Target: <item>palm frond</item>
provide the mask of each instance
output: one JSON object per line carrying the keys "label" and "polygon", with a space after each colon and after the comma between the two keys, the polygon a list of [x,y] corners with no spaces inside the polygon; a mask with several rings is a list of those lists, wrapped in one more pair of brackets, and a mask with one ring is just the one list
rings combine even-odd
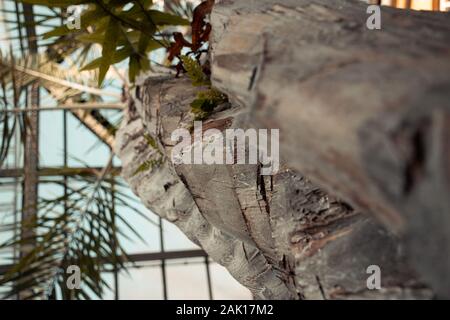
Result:
{"label": "palm frond", "polygon": [[[78,68],[74,65],[69,67],[65,67],[49,58],[47,53],[35,55],[29,55],[21,59],[9,58],[0,55],[0,74],[4,80],[8,88],[18,91],[35,82],[48,91],[54,100],[61,103],[70,102],[87,102],[92,101],[96,102],[101,101],[103,96],[108,96],[116,98],[118,100],[122,98],[121,94],[100,89],[95,86],[96,81],[96,76],[94,71],[81,75]],[[114,145],[114,132],[100,124],[101,120],[94,110],[76,109],[71,112],[80,120],[105,143],[111,147]]]}
{"label": "palm frond", "polygon": [[[0,251],[16,246],[23,246],[33,242],[34,247],[15,264],[11,266],[7,273],[0,279],[0,286],[9,287],[3,298],[10,298],[20,293],[22,299],[48,298],[55,291],[62,299],[85,299],[97,297],[101,297],[108,286],[103,277],[104,272],[114,269],[124,269],[126,265],[126,253],[119,241],[118,235],[126,237],[132,235],[138,239],[144,240],[126,218],[120,215],[120,209],[125,207],[130,208],[130,199],[126,194],[122,184],[109,177],[111,158],[108,164],[97,177],[78,176],[68,185],[66,194],[50,198],[40,198],[38,204],[38,218],[35,226],[37,230],[36,234],[27,238],[22,238],[19,233],[0,244]],[[66,285],[67,275],[65,271],[71,264],[80,267],[82,278],[82,286],[80,290],[68,290]],[[19,223],[3,225],[0,232],[7,232],[24,226]],[[134,207],[132,210],[157,225],[144,214]],[[64,181],[49,181],[64,186]],[[117,220],[121,222],[122,229],[117,227]]]}
{"label": "palm frond", "polygon": [[[19,126],[23,129],[22,123],[25,122],[21,115],[11,114],[7,112],[10,109],[16,108],[19,104],[19,100],[23,90],[20,82],[15,75],[12,75],[10,79],[12,90],[9,90],[10,88],[4,76],[5,73],[0,71],[1,76],[0,81],[1,90],[0,93],[0,132],[2,132],[0,147],[0,168],[2,168],[7,158],[12,139],[17,132],[21,134],[24,130],[16,130]],[[10,66],[15,66],[15,62],[14,58],[10,58]],[[1,58],[1,52],[0,54],[0,60]]]}
{"label": "palm frond", "polygon": [[88,93],[99,96],[109,96],[121,99],[121,95],[96,88],[94,84],[96,81],[94,73],[81,75],[79,71],[76,67],[68,68],[64,68],[58,63],[53,61],[45,54],[29,55],[20,59],[15,59],[14,64],[11,58],[0,55],[0,73],[7,83],[11,83],[14,77],[20,81],[16,83],[22,87],[29,85],[37,80],[40,85],[48,90],[56,101],[65,101],[70,98],[77,96],[83,93]]}

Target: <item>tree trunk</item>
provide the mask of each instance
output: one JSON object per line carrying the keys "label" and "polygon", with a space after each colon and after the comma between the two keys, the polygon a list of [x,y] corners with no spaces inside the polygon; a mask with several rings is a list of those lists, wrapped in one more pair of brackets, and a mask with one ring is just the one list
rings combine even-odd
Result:
{"label": "tree trunk", "polygon": [[[169,158],[175,142],[171,140],[171,133],[179,127],[191,128],[194,120],[189,106],[198,91],[187,78],[174,79],[171,75],[148,78],[138,85],[117,139],[116,151],[123,161],[123,174],[135,192],[151,210],[175,224],[259,299],[430,298],[434,293],[421,284],[415,270],[442,296],[449,293],[450,247],[449,157],[450,119],[450,20],[449,15],[405,12],[387,8],[382,11],[382,31],[366,30],[366,6],[359,1],[291,0],[228,1],[217,4],[211,18],[213,29],[211,62],[213,84],[229,96],[232,106],[218,108],[203,126],[208,129],[249,128],[280,128],[282,171],[272,176],[260,176],[260,165],[174,165]],[[380,266],[382,290],[370,290],[367,286],[367,268],[372,265]],[[412,258],[412,269],[405,258]]]}

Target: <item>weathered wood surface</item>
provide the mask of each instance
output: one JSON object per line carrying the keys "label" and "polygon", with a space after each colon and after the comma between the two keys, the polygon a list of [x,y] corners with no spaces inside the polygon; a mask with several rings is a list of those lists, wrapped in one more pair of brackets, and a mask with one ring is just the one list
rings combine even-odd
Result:
{"label": "weathered wood surface", "polygon": [[450,288],[450,166],[450,15],[446,13],[428,13],[382,8],[382,30],[373,31],[366,29],[366,5],[357,0],[260,0],[234,1],[228,0],[216,5],[211,19],[213,27],[212,52],[212,79],[215,86],[227,93],[234,103],[250,109],[251,127],[280,128],[281,153],[285,166],[297,170],[332,194],[343,199],[359,210],[375,215],[392,230],[404,236],[408,250],[415,266],[441,296],[449,296]]}
{"label": "weathered wood surface", "polygon": [[[431,291],[422,286],[406,263],[401,247],[396,238],[368,216],[359,213],[337,199],[328,195],[296,172],[286,169],[271,177],[260,177],[258,165],[173,165],[169,159],[172,147],[171,134],[176,128],[192,126],[193,116],[190,112],[190,103],[195,97],[195,89],[187,78],[173,79],[172,75],[147,79],[137,87],[135,97],[121,128],[118,133],[116,151],[123,163],[122,173],[134,191],[151,210],[177,225],[190,239],[199,245],[216,261],[225,266],[236,279],[250,290],[257,299],[320,299],[377,298],[431,298]],[[212,115],[205,125],[210,128],[241,128],[248,119],[247,108],[233,106]],[[367,290],[367,267],[374,264],[381,267],[383,290]],[[150,146],[146,135],[150,135],[158,144],[158,150]],[[146,171],[137,169],[148,160],[154,160]]]}
{"label": "weathered wood surface", "polygon": [[[407,262],[407,258],[440,296],[448,296],[450,285],[450,215],[449,109],[450,93],[450,19],[448,15],[403,12],[387,8],[383,9],[383,31],[370,31],[365,28],[366,6],[356,0],[253,0],[239,1],[225,0],[215,6],[211,19],[213,30],[211,63],[213,84],[229,95],[232,105],[214,113],[208,121],[209,128],[280,128],[282,170],[271,177],[260,177],[258,165],[172,165],[170,155],[174,142],[169,138],[175,128],[192,126],[193,118],[189,105],[194,98],[196,90],[186,78],[176,79],[172,76],[150,77],[138,85],[127,117],[118,133],[116,151],[123,163],[123,174],[135,192],[151,210],[175,224],[216,261],[225,266],[236,279],[251,290],[255,297],[265,299],[431,298],[434,294],[424,287]],[[382,272],[382,290],[368,290],[366,268],[370,265],[379,265]],[[148,145],[147,134],[158,143],[158,151]],[[147,170],[137,170],[145,161],[149,161]],[[385,227],[380,226],[374,217],[383,222]]]}

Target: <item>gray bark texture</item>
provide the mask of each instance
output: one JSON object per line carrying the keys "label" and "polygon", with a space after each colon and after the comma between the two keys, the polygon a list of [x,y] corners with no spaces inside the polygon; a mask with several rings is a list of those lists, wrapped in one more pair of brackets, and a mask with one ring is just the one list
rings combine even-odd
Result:
{"label": "gray bark texture", "polygon": [[[176,78],[172,75],[152,75],[142,80],[134,90],[129,110],[117,135],[116,152],[123,162],[123,175],[135,192],[152,211],[177,225],[190,239],[201,247],[259,299],[420,299],[449,296],[450,288],[450,182],[450,15],[421,13],[384,8],[382,14],[382,30],[372,32],[366,28],[367,6],[356,0],[253,0],[239,1],[228,0],[217,3],[211,17],[213,32],[211,43],[212,83],[230,97],[230,105],[218,107],[203,125],[204,129],[255,128],[280,128],[281,171],[273,176],[260,176],[260,165],[174,165],[169,158],[175,142],[170,138],[176,128],[191,128],[194,120],[190,105],[198,91],[186,77]],[[375,264],[381,268],[382,290],[368,290],[366,268]]]}

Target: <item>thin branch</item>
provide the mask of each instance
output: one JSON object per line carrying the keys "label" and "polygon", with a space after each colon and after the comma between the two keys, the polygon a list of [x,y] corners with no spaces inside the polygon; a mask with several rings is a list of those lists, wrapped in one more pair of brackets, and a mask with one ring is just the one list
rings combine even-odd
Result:
{"label": "thin branch", "polygon": [[[73,104],[66,104],[55,106],[43,106],[36,108],[32,110],[33,112],[38,111],[48,111],[69,110],[81,110],[79,109],[88,110],[97,109],[118,110],[122,110],[126,108],[126,104],[120,103],[91,103],[87,103]],[[28,112],[30,107],[23,108],[19,108],[9,109],[0,110],[0,113],[21,113]]]}
{"label": "thin branch", "polygon": [[17,71],[36,77],[40,78],[44,80],[56,83],[60,85],[81,91],[89,93],[100,96],[104,95],[105,96],[109,96],[117,98],[121,98],[120,94],[110,92],[100,89],[95,88],[65,80],[30,69],[15,65],[14,67]]}

